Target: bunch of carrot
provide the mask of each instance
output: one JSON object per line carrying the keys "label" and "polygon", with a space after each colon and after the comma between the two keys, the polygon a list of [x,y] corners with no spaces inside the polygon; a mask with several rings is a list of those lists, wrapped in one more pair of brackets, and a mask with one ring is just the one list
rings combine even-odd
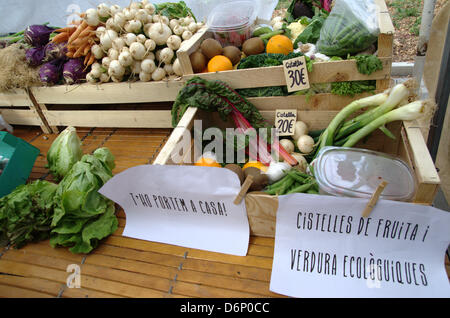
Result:
{"label": "bunch of carrot", "polygon": [[51,40],[56,43],[67,42],[67,46],[68,50],[66,56],[70,58],[79,58],[84,56],[84,65],[88,66],[94,63],[95,57],[91,52],[91,48],[98,40],[95,33],[96,27],[89,26],[85,20],[80,21],[82,22],[73,22],[74,26],[71,26],[55,30],[58,34]]}

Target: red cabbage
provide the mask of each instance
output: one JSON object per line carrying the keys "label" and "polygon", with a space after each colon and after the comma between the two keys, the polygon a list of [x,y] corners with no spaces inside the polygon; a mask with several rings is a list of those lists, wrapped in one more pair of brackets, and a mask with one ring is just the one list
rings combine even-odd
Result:
{"label": "red cabbage", "polygon": [[27,61],[30,66],[36,66],[40,65],[44,63],[45,53],[45,48],[43,47],[36,47],[38,48],[33,48],[27,49],[25,54],[26,58]]}
{"label": "red cabbage", "polygon": [[74,59],[70,59],[64,64],[63,71],[63,76],[67,84],[71,84],[78,83],[85,79],[86,77],[87,72],[86,67],[84,64],[84,58],[78,58]]}
{"label": "red cabbage", "polygon": [[41,66],[39,70],[39,74],[41,82],[48,85],[54,85],[58,83],[61,77],[61,71],[64,60],[62,59],[57,59],[59,60],[54,60],[46,63]]}
{"label": "red cabbage", "polygon": [[34,47],[40,47],[46,45],[49,41],[50,34],[55,30],[45,25],[32,25],[27,27],[24,34],[24,38],[26,42],[30,45]]}

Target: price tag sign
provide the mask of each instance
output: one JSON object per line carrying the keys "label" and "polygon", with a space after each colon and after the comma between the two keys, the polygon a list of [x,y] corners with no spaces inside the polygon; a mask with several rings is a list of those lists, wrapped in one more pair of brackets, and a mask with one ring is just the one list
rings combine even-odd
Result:
{"label": "price tag sign", "polygon": [[301,56],[296,58],[283,61],[284,70],[287,86],[288,92],[298,91],[310,88],[308,74],[306,64],[305,56]]}
{"label": "price tag sign", "polygon": [[278,110],[277,108],[275,115],[275,126],[277,130],[279,136],[290,136],[294,135],[295,130],[295,126],[297,115],[297,111],[292,109],[288,110]]}

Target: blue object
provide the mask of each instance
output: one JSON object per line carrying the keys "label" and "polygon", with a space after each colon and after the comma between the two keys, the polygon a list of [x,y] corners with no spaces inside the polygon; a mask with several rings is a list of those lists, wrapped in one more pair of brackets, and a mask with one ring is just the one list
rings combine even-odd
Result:
{"label": "blue object", "polygon": [[28,179],[40,150],[20,138],[16,137],[9,133],[4,131],[0,131],[0,154],[2,160],[7,159],[7,163],[0,174],[0,198],[7,195],[20,185],[25,184]]}

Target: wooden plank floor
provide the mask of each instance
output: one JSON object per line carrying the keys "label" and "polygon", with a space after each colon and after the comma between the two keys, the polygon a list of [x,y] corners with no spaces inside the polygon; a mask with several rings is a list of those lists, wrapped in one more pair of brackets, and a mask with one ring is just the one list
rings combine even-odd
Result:
{"label": "wooden plank floor", "polygon": [[[115,233],[102,242],[100,246],[88,255],[74,255],[65,248],[52,248],[47,240],[18,249],[0,248],[0,297],[64,297],[71,298],[94,297],[150,297],[154,298],[207,297],[243,298],[284,297],[269,291],[269,286],[273,255],[274,239],[251,236],[248,256],[241,257],[128,238],[121,235],[126,221],[124,212],[119,208],[117,214],[119,218],[119,228]],[[116,167],[113,172],[118,173],[132,166],[152,163],[154,159],[170,135],[171,129],[130,129],[78,128],[77,132],[83,143],[84,153],[90,153],[102,146],[108,147],[116,157]],[[45,167],[47,152],[56,135],[43,134],[38,127],[16,127],[15,134],[42,150],[30,175],[30,180],[41,179],[52,181],[52,176]],[[71,272],[66,270],[71,263],[80,267],[80,288],[67,288],[67,281]]]}

